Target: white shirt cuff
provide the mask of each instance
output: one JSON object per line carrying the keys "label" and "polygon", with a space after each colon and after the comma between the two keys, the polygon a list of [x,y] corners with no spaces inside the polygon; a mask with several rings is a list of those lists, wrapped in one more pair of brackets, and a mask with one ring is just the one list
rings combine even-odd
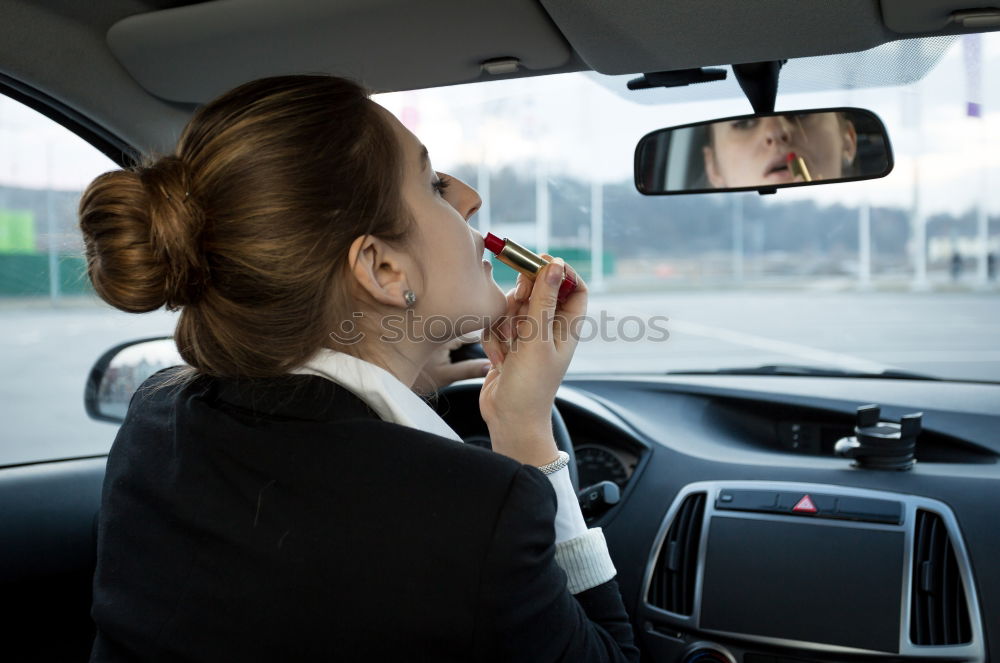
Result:
{"label": "white shirt cuff", "polygon": [[557,498],[557,511],[555,521],[555,540],[557,544],[580,536],[587,532],[587,526],[581,511],[578,498],[572,484],[567,466],[547,476],[553,487]]}
{"label": "white shirt cuff", "polygon": [[578,499],[570,478],[568,466],[548,475],[557,497],[557,511],[555,521],[555,560],[567,575],[567,587],[571,594],[576,594],[606,582],[615,576],[616,572],[601,528],[588,529],[580,508]]}
{"label": "white shirt cuff", "polygon": [[605,539],[601,528],[590,528],[583,535],[556,545],[555,560],[567,575],[567,588],[571,594],[576,594],[604,583],[615,577],[616,570],[610,557]]}

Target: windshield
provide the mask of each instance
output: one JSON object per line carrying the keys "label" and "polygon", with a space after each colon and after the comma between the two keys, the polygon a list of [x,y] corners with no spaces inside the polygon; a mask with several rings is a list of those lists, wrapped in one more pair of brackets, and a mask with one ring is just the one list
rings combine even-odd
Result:
{"label": "windshield", "polygon": [[[919,82],[903,86],[804,93],[779,93],[776,110],[854,106],[871,109],[885,121],[895,154],[895,170],[884,179],[783,190],[769,196],[745,193],[642,197],[633,184],[633,149],[643,135],[658,128],[751,112],[744,96],[688,102],[707,95],[695,87],[656,91],[656,103],[650,103],[648,91],[626,91],[626,77],[606,77],[589,72],[381,95],[375,99],[395,113],[429,148],[436,169],[457,176],[478,189],[485,203],[472,222],[479,228],[566,259],[585,277],[594,295],[571,372],[667,372],[780,364],[840,369],[852,373],[909,372],[956,379],[1000,380],[1000,314],[994,262],[1000,246],[1000,125],[1000,34],[985,34],[951,42],[931,71]],[[512,284],[515,272],[497,262],[493,273],[500,283]]]}
{"label": "windshield", "polygon": [[[471,223],[539,251],[562,256],[584,276],[592,292],[589,315],[570,373],[655,373],[743,368],[767,365],[831,368],[863,374],[897,370],[947,378],[1000,381],[1000,310],[994,264],[1000,241],[1000,34],[983,34],[976,49],[955,38],[923,80],[900,87],[778,94],[777,110],[854,106],[872,109],[887,125],[895,153],[896,169],[882,180],[782,190],[766,197],[753,193],[642,197],[632,181],[633,150],[639,138],[654,129],[750,112],[733,81],[666,90],[628,92],[625,77],[606,77],[588,72],[380,95],[375,99],[401,118],[428,147],[436,169],[453,174],[478,189],[485,203]],[[75,210],[82,190],[95,176],[115,166],[92,147],[42,115],[0,95],[0,328],[3,332],[0,416],[5,423],[0,464],[107,453],[115,427],[87,418],[82,395],[90,368],[104,351],[122,342],[172,333],[177,315],[161,311],[136,316],[115,311],[96,298],[87,280]],[[515,273],[497,262],[493,274],[510,287]],[[860,78],[847,67],[844,80]]]}

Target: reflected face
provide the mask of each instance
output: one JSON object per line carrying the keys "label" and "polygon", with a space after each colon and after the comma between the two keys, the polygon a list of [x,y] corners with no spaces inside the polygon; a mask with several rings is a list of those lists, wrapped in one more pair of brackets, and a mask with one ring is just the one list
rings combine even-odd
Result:
{"label": "reflected face", "polygon": [[803,159],[813,180],[833,179],[843,176],[845,165],[852,164],[856,154],[857,140],[853,124],[835,112],[739,119],[716,123],[709,127],[710,145],[703,148],[706,176],[714,188],[765,186],[805,181],[788,167],[788,154],[794,153]]}
{"label": "reflected face", "polygon": [[[484,240],[481,234],[469,225],[470,219],[483,203],[475,190],[460,180],[444,173],[433,171],[426,147],[394,116],[383,110],[392,125],[401,149],[404,168],[403,195],[416,224],[407,251],[414,266],[410,287],[417,293],[417,311],[424,316],[440,316],[452,322],[459,321],[462,325],[453,329],[454,336],[483,329],[482,319],[497,318],[505,311],[506,301],[503,293],[493,279],[491,262],[484,260]],[[439,335],[441,329],[430,329],[430,334]]]}

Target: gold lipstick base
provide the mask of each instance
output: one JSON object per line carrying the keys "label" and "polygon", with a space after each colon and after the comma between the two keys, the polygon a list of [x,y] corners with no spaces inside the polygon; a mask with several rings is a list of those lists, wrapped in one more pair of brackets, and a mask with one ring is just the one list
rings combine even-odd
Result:
{"label": "gold lipstick base", "polygon": [[542,258],[524,247],[507,238],[502,252],[496,256],[498,260],[515,270],[532,278],[548,263]]}
{"label": "gold lipstick base", "polygon": [[802,177],[805,182],[812,182],[812,177],[802,157],[797,157],[790,162],[790,163],[793,174]]}

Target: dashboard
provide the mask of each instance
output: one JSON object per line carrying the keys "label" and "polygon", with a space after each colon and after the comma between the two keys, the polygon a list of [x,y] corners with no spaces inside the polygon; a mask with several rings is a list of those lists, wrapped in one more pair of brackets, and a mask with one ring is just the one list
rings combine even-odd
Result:
{"label": "dashboard", "polygon": [[[1000,384],[777,376],[647,376],[568,376],[556,401],[574,444],[582,489],[606,480],[620,487],[620,500],[587,514],[588,524],[604,528],[623,596],[646,660],[685,663],[840,663],[851,661],[988,661],[1000,640],[1000,399]],[[879,404],[884,420],[921,412],[924,418],[911,470],[871,470],[833,453],[837,440],[853,434],[859,406]],[[438,408],[460,436],[488,444],[484,424],[459,397]]]}
{"label": "dashboard", "polygon": [[[670,663],[863,663],[937,661],[987,663],[1000,644],[1000,385],[938,381],[767,376],[575,376],[565,379],[555,401],[578,456],[582,489],[592,481],[614,486],[614,499],[591,501],[585,512],[589,525],[603,528],[643,660]],[[73,660],[89,650],[94,633],[89,611],[94,554],[94,517],[99,505],[106,458],[96,457],[2,468],[0,530],[11,544],[0,549],[0,576],[10,609],[3,613],[15,642],[30,643],[39,660]],[[839,438],[853,432],[859,406],[879,404],[883,418],[894,421],[920,411],[923,415],[912,468],[906,471],[868,470],[832,453]],[[490,445],[479,411],[476,380],[443,390],[434,405],[458,434],[471,443]],[[593,490],[581,490],[585,502]]]}

